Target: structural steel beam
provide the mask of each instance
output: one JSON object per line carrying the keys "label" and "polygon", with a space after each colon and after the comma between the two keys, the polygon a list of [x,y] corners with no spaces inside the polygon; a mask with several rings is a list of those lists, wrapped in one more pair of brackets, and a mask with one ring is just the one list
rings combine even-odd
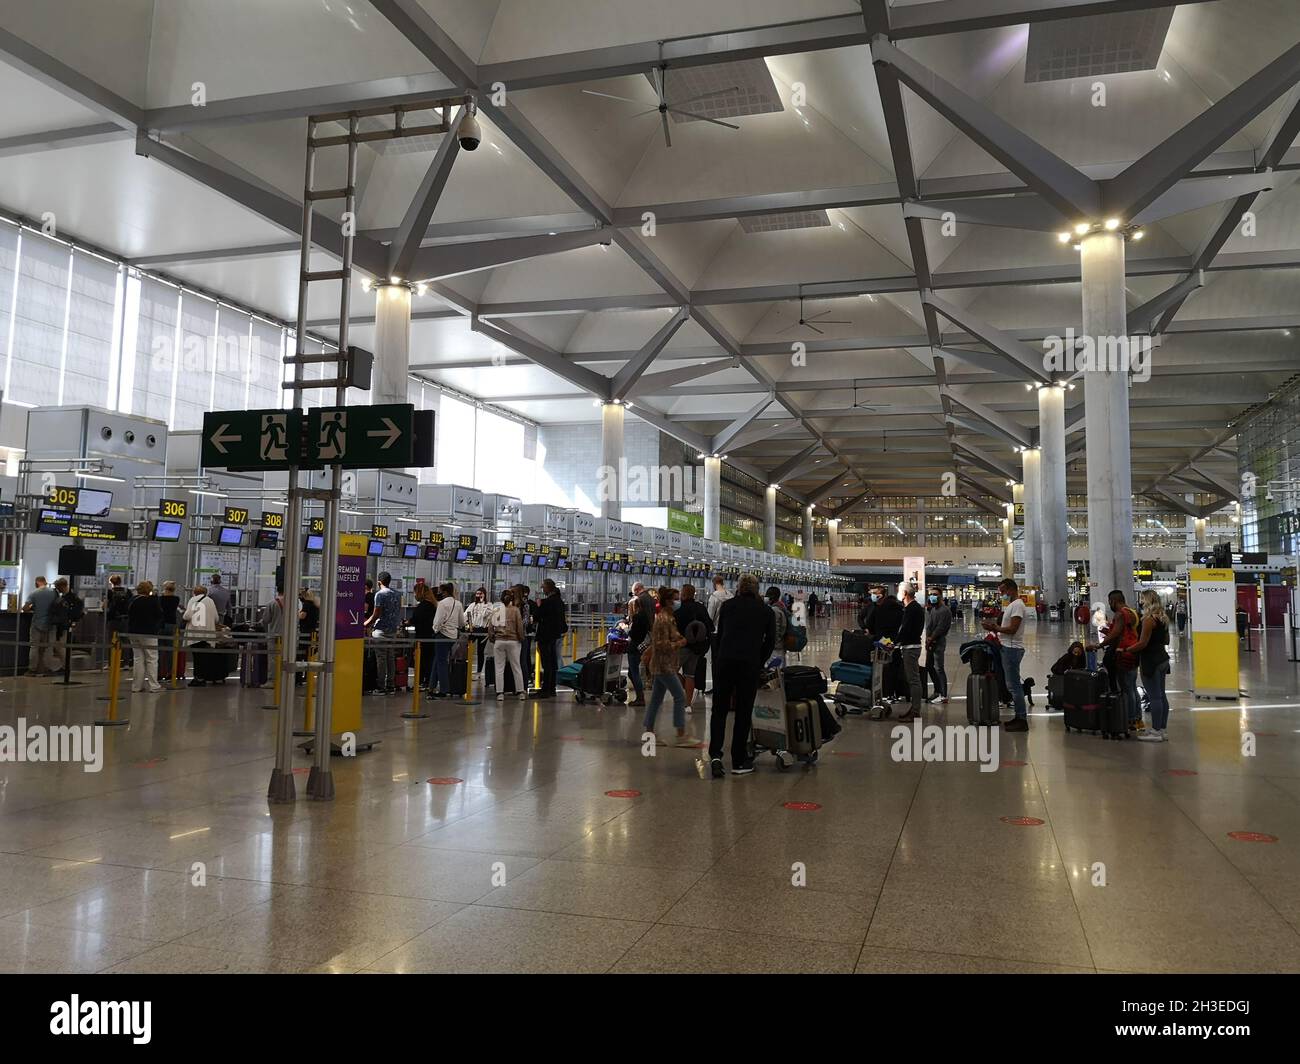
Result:
{"label": "structural steel beam", "polygon": [[966,309],[941,298],[932,291],[922,291],[921,296],[924,304],[932,307],[949,320],[963,328],[1004,356],[1032,379],[1044,383],[1052,383],[1051,377],[1043,368],[1043,354],[1016,339],[1012,336],[984,322]]}
{"label": "structural steel beam", "polygon": [[775,393],[769,392],[763,399],[735,419],[721,431],[713,436],[711,440],[710,452],[715,454],[726,450],[730,443],[734,439],[775,401]]}
{"label": "structural steel beam", "polygon": [[[1296,44],[1190,122],[1104,184],[1103,209],[1105,214],[1132,219],[1275,101],[1300,81],[1300,44]],[[1082,215],[1096,220],[1097,212]]]}
{"label": "structural steel beam", "polygon": [[738,366],[741,360],[737,358],[724,358],[701,365],[694,365],[643,376],[631,389],[630,396],[672,394],[666,390],[682,382],[695,379]]}
{"label": "structural steel beam", "polygon": [[449,178],[460,149],[458,133],[466,112],[462,107],[449,123],[425,175],[408,208],[389,248],[389,276],[409,278],[430,221]]}
{"label": "structural steel beam", "polygon": [[6,29],[0,26],[0,53],[9,64],[94,112],[106,121],[127,129],[133,129],[143,123],[145,112],[134,104],[53,57]]}
{"label": "structural steel beam", "polygon": [[1192,291],[1204,286],[1204,271],[1198,269],[1176,284],[1138,307],[1128,312],[1127,319],[1127,327],[1130,334],[1147,334],[1155,332],[1156,320],[1172,308],[1175,312]]}
{"label": "structural steel beam", "polygon": [[889,66],[901,81],[1058,210],[1069,217],[1097,218],[1101,204],[1100,190],[1095,182],[987,108],[897,48],[881,35],[871,41],[872,62]]}
{"label": "structural steel beam", "polygon": [[771,483],[780,483],[802,465],[804,461],[820,449],[821,445],[819,441],[814,440],[812,443],[779,465],[770,472]]}
{"label": "structural steel beam", "polygon": [[598,398],[606,398],[609,380],[601,374],[565,361],[559,354],[546,347],[509,325],[499,325],[488,323],[473,317],[469,320],[471,329],[526,358],[571,384]]}
{"label": "structural steel beam", "polygon": [[925,201],[910,199],[903,203],[903,216],[935,221],[953,221],[957,223],[1034,231],[1059,232],[1068,227],[1072,222],[1056,208],[1036,196],[1004,196],[984,199],[969,198],[950,200],[938,199]]}
{"label": "structural steel beam", "polygon": [[91,145],[131,137],[131,131],[116,123],[104,122],[0,138],[0,158]]}
{"label": "structural steel beam", "polygon": [[1176,2],[1189,3],[1208,2],[1208,0],[938,0],[932,3],[892,8],[890,35],[896,39],[907,39],[1039,22],[1173,6]]}
{"label": "structural steel beam", "polygon": [[419,249],[409,271],[411,281],[446,278],[534,258],[588,247],[598,244],[609,244],[613,238],[607,230],[592,229],[583,231],[541,236],[522,237],[457,244],[438,245]]}
{"label": "structural steel beam", "polygon": [[651,364],[688,318],[690,313],[684,308],[679,308],[659,330],[651,337],[634,358],[625,363],[609,384],[608,398],[612,400],[621,400],[627,397]]}

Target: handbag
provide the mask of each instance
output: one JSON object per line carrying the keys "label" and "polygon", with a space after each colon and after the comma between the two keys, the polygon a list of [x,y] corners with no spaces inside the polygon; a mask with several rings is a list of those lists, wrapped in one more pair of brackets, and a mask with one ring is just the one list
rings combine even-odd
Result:
{"label": "handbag", "polygon": [[807,644],[807,633],[806,628],[792,624],[787,627],[783,641],[784,649],[789,652],[801,652]]}

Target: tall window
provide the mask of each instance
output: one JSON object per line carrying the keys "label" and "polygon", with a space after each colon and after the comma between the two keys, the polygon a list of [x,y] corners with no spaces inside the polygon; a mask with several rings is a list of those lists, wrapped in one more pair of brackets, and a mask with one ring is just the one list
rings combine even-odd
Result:
{"label": "tall window", "polygon": [[109,384],[118,370],[121,317],[119,308],[122,271],[116,264],[87,253],[74,252],[72,263],[66,357],[64,362],[61,403],[68,405],[108,406],[112,401]]}
{"label": "tall window", "polygon": [[529,465],[523,460],[524,438],[524,424],[478,408],[477,415],[475,457],[473,486],[482,491],[521,497],[531,479]]}
{"label": "tall window", "polygon": [[0,224],[0,352],[3,356],[4,365],[0,369],[0,384],[7,380],[12,348],[13,319],[12,315],[16,294],[16,274],[20,240],[20,232],[16,227]]}
{"label": "tall window", "polygon": [[247,387],[245,409],[279,408],[287,405],[286,393],[280,386],[283,379],[283,354],[284,330],[280,327],[255,317],[252,322],[249,377]]}
{"label": "tall window", "polygon": [[250,315],[222,305],[219,309],[215,342],[211,359],[213,375],[211,410],[235,410],[244,408],[249,370],[249,341]]}
{"label": "tall window", "polygon": [[476,473],[475,456],[477,439],[475,407],[444,393],[441,397],[438,421],[435,426],[437,438],[436,453],[437,457],[436,482],[475,486]]}
{"label": "tall window", "polygon": [[178,289],[147,277],[134,277],[129,280],[124,348],[130,360],[123,377],[119,407],[125,412],[170,422],[176,349],[180,346],[179,324],[180,294]]}
{"label": "tall window", "polygon": [[68,289],[71,255],[69,247],[30,232],[24,232],[17,276],[17,297],[13,302],[13,347],[6,371],[5,396],[19,402],[37,405],[56,405],[59,401],[59,379],[64,356],[64,339],[69,308]]}
{"label": "tall window", "polygon": [[211,408],[214,354],[219,305],[193,293],[186,292],[181,295],[180,324],[178,346],[172,360],[174,396],[168,423],[174,430],[196,430],[202,427],[203,415]]}

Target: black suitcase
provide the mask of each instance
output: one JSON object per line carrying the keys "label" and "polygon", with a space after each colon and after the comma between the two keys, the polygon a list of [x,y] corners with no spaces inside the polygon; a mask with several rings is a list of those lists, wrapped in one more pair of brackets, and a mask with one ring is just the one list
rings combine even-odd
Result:
{"label": "black suitcase", "polygon": [[865,632],[860,630],[842,630],[838,659],[858,664],[869,665],[872,660],[873,639]]}
{"label": "black suitcase", "polygon": [[1052,674],[1048,676],[1047,691],[1047,703],[1049,709],[1062,710],[1064,703],[1065,679],[1064,674]]}
{"label": "black suitcase", "polygon": [[378,689],[377,660],[374,651],[370,649],[366,649],[363,656],[362,694],[375,693]]}
{"label": "black suitcase", "polygon": [[827,681],[821,670],[813,666],[791,665],[782,669],[782,684],[787,700],[796,701],[812,699],[828,690]]}
{"label": "black suitcase", "polygon": [[1080,670],[1069,670],[1064,674],[1061,707],[1064,713],[1064,722],[1067,733],[1071,729],[1096,733],[1101,730],[1101,703],[1104,697],[1110,696],[1108,676],[1104,668],[1096,671]]}
{"label": "black suitcase", "polygon": [[840,681],[832,696],[837,708],[841,713],[863,714],[870,710],[873,704],[873,699],[871,691],[865,688]]}
{"label": "black suitcase", "polygon": [[491,686],[499,694],[513,694],[518,693],[515,684],[514,675],[507,662],[504,668],[504,686],[497,686],[495,671],[495,659],[490,654],[485,661],[483,674],[485,686]]}
{"label": "black suitcase", "polygon": [[884,671],[882,687],[882,696],[887,699],[896,701],[910,699],[910,690],[907,683],[900,650],[894,649]]}
{"label": "black suitcase", "polygon": [[464,697],[466,692],[467,684],[467,661],[462,659],[449,661],[450,692],[451,696]]}
{"label": "black suitcase", "polygon": [[606,688],[605,679],[607,663],[607,655],[605,651],[598,650],[593,652],[583,659],[580,677],[580,691],[586,697],[598,699],[603,697]]}
{"label": "black suitcase", "polygon": [[1129,697],[1125,694],[1106,691],[1100,699],[1098,711],[1098,722],[1103,739],[1125,740],[1129,737],[1127,703]]}
{"label": "black suitcase", "polygon": [[831,711],[821,694],[814,696],[818,706],[823,745],[832,741],[842,730],[842,726]]}
{"label": "black suitcase", "polygon": [[993,677],[989,672],[979,674],[972,673],[968,676],[966,690],[966,709],[968,722],[980,726],[997,726],[1000,722],[1000,715],[997,697],[997,687]]}

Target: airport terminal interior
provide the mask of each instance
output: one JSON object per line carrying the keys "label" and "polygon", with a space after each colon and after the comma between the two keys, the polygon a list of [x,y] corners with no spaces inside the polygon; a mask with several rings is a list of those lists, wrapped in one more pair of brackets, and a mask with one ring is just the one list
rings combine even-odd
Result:
{"label": "airport terminal interior", "polygon": [[0,973],[842,973],[1296,973],[1300,963],[1300,12],[1286,0],[0,0]]}

